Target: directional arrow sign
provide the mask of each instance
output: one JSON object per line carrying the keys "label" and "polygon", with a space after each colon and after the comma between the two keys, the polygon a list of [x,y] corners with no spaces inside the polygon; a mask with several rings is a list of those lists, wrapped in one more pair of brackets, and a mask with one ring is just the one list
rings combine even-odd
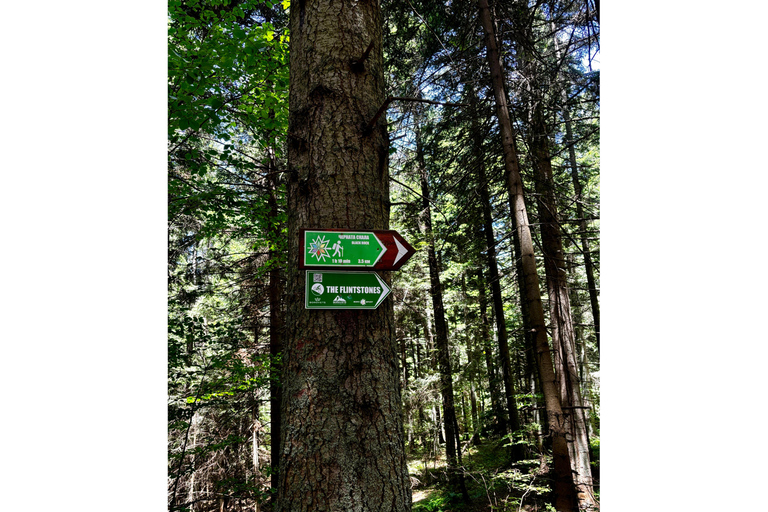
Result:
{"label": "directional arrow sign", "polygon": [[305,299],[305,309],[376,309],[390,292],[390,288],[375,272],[343,271],[323,271],[311,270],[306,272]]}
{"label": "directional arrow sign", "polygon": [[299,269],[323,269],[368,268],[376,270],[397,270],[415,253],[415,249],[395,230],[379,230],[361,231],[337,229],[333,230],[323,230],[301,229]]}

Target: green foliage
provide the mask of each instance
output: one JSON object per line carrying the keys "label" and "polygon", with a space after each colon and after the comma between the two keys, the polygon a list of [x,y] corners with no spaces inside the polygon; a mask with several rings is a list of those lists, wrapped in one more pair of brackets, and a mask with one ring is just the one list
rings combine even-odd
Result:
{"label": "green foliage", "polygon": [[594,436],[589,438],[590,457],[591,465],[599,468],[600,462],[600,440],[599,436]]}
{"label": "green foliage", "polygon": [[184,215],[195,217],[200,224],[198,231],[201,237],[210,237],[234,227],[241,231],[267,232],[270,222],[282,220],[269,217],[266,201],[254,199],[254,175],[263,171],[268,159],[257,154],[262,148],[271,147],[277,159],[281,157],[281,145],[276,143],[287,132],[288,52],[288,33],[256,14],[272,8],[273,2],[245,1],[204,2],[172,0],[169,4],[168,78],[169,196],[169,218],[175,220]]}
{"label": "green foliage", "polygon": [[[253,502],[263,497],[267,473],[253,469],[253,434],[258,425],[268,425],[268,386],[279,374],[279,358],[271,358],[257,343],[266,304],[263,292],[269,270],[285,265],[285,187],[277,175],[282,166],[288,114],[288,32],[285,25],[288,2],[245,0],[171,0],[168,5],[168,180],[169,255],[168,386],[170,509],[184,510],[183,498],[203,490]],[[259,430],[260,444],[269,439],[269,428]],[[195,480],[197,489],[188,488]]]}
{"label": "green foliage", "polygon": [[462,497],[460,493],[450,491],[446,491],[435,495],[424,501],[414,504],[412,511],[415,512],[447,512],[464,508],[460,505]]}

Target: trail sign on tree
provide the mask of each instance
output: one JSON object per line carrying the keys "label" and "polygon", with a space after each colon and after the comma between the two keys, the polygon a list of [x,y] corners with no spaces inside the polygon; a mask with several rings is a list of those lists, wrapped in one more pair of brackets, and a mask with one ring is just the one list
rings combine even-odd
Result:
{"label": "trail sign on tree", "polygon": [[342,229],[322,230],[302,229],[300,238],[299,269],[325,269],[368,268],[376,270],[397,270],[415,253],[415,249],[395,230],[363,230],[359,231]]}
{"label": "trail sign on tree", "polygon": [[306,271],[306,281],[305,304],[306,309],[376,309],[391,291],[385,282],[374,272]]}

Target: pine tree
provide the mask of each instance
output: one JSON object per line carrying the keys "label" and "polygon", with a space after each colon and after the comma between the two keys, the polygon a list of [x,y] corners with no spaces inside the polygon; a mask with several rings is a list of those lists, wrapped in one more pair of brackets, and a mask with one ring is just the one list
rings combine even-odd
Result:
{"label": "pine tree", "polygon": [[[295,255],[287,264],[287,319],[283,362],[282,445],[277,510],[286,512],[352,510],[410,511],[411,495],[406,463],[392,301],[385,301],[377,310],[304,310],[304,273],[299,271]],[[303,0],[291,6],[290,111],[288,141],[289,185],[288,232],[289,254],[298,255],[299,228],[386,229],[389,224],[388,134],[382,118],[369,133],[364,128],[384,102],[382,23],[378,2]]]}

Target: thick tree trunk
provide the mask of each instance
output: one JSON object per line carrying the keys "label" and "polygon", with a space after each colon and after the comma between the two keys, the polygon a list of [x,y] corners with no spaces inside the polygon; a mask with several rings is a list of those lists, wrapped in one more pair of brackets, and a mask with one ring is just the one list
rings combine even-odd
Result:
{"label": "thick tree trunk", "polygon": [[544,87],[540,80],[541,73],[537,62],[529,50],[535,45],[532,30],[526,20],[528,15],[522,7],[517,13],[522,14],[515,24],[521,74],[526,77],[527,91],[526,105],[528,112],[530,158],[534,172],[534,179],[539,201],[539,216],[543,258],[549,298],[555,371],[558,378],[561,405],[567,407],[566,426],[569,436],[569,449],[572,472],[580,508],[593,508],[596,504],[593,493],[588,438],[577,368],[574,331],[562,238],[549,146],[547,125],[544,116]]}
{"label": "thick tree trunk", "polygon": [[291,40],[288,154],[289,178],[288,242],[289,246],[286,335],[284,351],[281,452],[277,510],[282,512],[323,511],[408,511],[411,507],[411,489],[406,463],[392,300],[387,300],[376,310],[308,310],[304,308],[305,273],[298,270],[299,228],[388,229],[389,219],[388,139],[384,118],[367,135],[362,129],[384,102],[382,23],[379,2],[298,0],[291,7]]}
{"label": "thick tree trunk", "polygon": [[577,506],[571,472],[564,420],[554,372],[552,358],[548,344],[533,246],[516,151],[514,145],[514,137],[503,85],[503,76],[493,23],[487,0],[479,0],[480,19],[485,31],[485,40],[499,122],[501,130],[504,161],[512,215],[518,233],[525,281],[524,300],[528,301],[531,328],[535,336],[535,346],[553,446],[554,477],[553,488],[556,509],[561,512],[575,511]]}
{"label": "thick tree trunk", "polygon": [[535,101],[532,126],[531,157],[536,175],[537,190],[540,200],[539,213],[542,237],[542,248],[549,298],[552,323],[552,341],[555,348],[554,364],[559,377],[560,397],[562,405],[572,407],[566,416],[568,420],[567,426],[570,436],[569,446],[574,482],[577,486],[580,508],[595,507],[595,502],[592,490],[592,480],[589,456],[589,446],[576,360],[575,341],[566,271],[566,263],[563,253],[558,211],[554,195],[551,164],[545,127],[540,110],[540,101]]}

